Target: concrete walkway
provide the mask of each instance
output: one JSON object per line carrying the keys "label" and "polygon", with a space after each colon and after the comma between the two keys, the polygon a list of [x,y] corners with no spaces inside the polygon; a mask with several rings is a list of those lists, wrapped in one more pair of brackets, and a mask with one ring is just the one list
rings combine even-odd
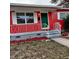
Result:
{"label": "concrete walkway", "polygon": [[69,40],[65,38],[51,38],[51,40],[53,40],[67,47],[69,47]]}

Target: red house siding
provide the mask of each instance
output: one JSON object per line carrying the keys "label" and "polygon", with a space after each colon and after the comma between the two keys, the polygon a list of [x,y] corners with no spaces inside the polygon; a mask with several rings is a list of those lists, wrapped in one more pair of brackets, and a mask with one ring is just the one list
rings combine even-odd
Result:
{"label": "red house siding", "polygon": [[[42,30],[41,25],[41,19],[39,19],[38,21],[39,16],[41,18],[41,13],[39,11],[35,11],[36,14],[37,12],[37,20],[38,22],[33,24],[29,24],[21,25],[12,24],[12,10],[10,13],[10,33],[18,33],[27,32],[40,31]],[[64,27],[64,20],[58,20],[58,16],[57,13],[60,12],[64,12],[66,10],[59,10],[52,12],[48,12],[48,16],[49,20],[48,18],[49,22],[49,30],[53,30],[54,29],[54,25],[56,22],[60,22],[61,26],[61,29],[65,28]]]}
{"label": "red house siding", "polygon": [[23,25],[14,25],[10,26],[10,32],[13,33],[19,33],[26,32],[39,31],[41,30],[40,25],[38,22],[37,24],[33,24]]}
{"label": "red house siding", "polygon": [[[38,23],[30,24],[20,25],[12,24],[12,13],[11,11],[10,19],[11,23],[10,24],[10,33],[18,33],[27,32],[40,31],[41,30],[41,26],[39,22]],[[38,16],[38,13],[37,14]]]}
{"label": "red house siding", "polygon": [[48,13],[49,17],[49,24],[50,28],[48,29],[53,30],[54,29],[54,25],[57,20],[57,12],[50,12]]}

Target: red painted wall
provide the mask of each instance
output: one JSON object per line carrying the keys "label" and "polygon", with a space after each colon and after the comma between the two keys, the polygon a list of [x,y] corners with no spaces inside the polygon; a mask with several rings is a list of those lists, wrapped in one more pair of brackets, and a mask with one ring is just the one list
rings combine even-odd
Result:
{"label": "red painted wall", "polygon": [[[37,13],[37,17],[38,19],[40,16],[40,19],[38,21],[38,23],[32,24],[22,25],[18,25],[12,24],[12,12],[10,12],[10,33],[18,33],[27,32],[40,31],[42,30],[41,27],[41,15],[39,11],[34,11]],[[58,13],[59,12],[66,11],[64,10],[59,10],[52,12],[48,12],[48,16],[49,20],[48,18],[49,22],[49,30],[53,30],[54,29],[54,25],[56,22],[60,22],[61,26],[61,29],[65,28],[64,27],[64,20],[58,20],[57,12]]]}
{"label": "red painted wall", "polygon": [[54,12],[50,12],[48,13],[49,19],[49,26],[50,26],[49,30],[53,30],[54,29],[54,25],[57,21],[58,22],[61,24],[61,30],[65,29],[64,28],[64,20],[58,20],[58,16],[57,13],[60,12],[65,12],[65,10],[61,11],[63,10],[59,10]]}
{"label": "red painted wall", "polygon": [[38,22],[37,24],[33,24],[23,25],[11,25],[10,28],[10,33],[18,33],[27,32],[40,31],[41,30],[40,25]]}
{"label": "red painted wall", "polygon": [[[39,20],[38,23],[30,24],[24,25],[20,25],[12,24],[12,11],[10,14],[10,33],[18,33],[27,32],[40,31],[41,30],[41,26]],[[38,12],[37,15],[38,17]]]}
{"label": "red painted wall", "polygon": [[54,25],[56,21],[57,23],[57,12],[50,12],[48,13],[49,19],[49,26],[50,26],[49,30],[53,30],[54,29]]}

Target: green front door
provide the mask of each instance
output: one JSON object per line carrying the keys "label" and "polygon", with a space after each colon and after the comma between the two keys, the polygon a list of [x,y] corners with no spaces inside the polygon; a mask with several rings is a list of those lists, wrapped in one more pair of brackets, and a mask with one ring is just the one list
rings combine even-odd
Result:
{"label": "green front door", "polygon": [[42,24],[42,28],[47,29],[48,27],[48,20],[47,13],[41,13],[41,18]]}

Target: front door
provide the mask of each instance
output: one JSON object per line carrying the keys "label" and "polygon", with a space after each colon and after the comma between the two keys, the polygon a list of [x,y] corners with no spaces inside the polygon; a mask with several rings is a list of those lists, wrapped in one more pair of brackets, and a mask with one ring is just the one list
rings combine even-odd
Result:
{"label": "front door", "polygon": [[47,13],[41,13],[41,17],[42,25],[42,29],[48,29],[49,25],[48,27],[48,17]]}

